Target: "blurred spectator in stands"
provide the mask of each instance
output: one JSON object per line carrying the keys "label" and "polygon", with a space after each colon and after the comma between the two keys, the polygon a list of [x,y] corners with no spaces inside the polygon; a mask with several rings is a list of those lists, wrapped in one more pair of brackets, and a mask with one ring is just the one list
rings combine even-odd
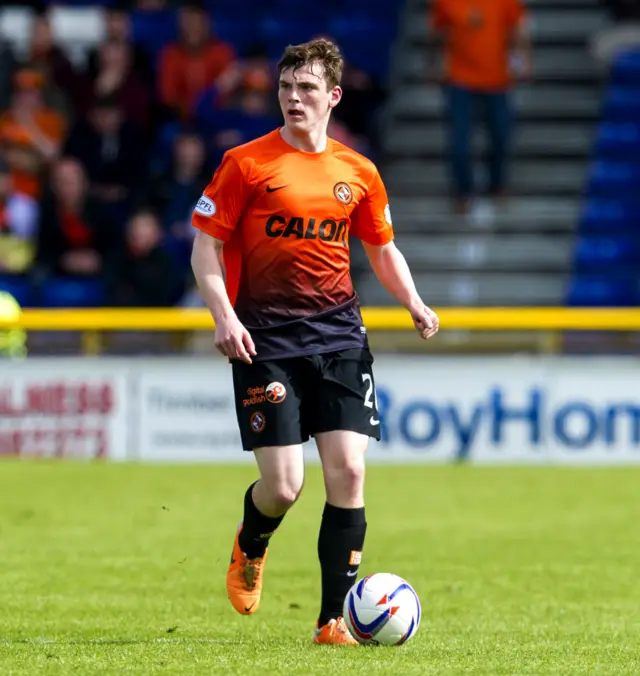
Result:
{"label": "blurred spectator in stands", "polygon": [[108,259],[105,274],[107,282],[107,303],[112,306],[149,307],[171,306],[175,303],[180,292],[176,280],[173,263],[170,256],[162,247],[163,233],[159,222],[154,212],[144,209],[136,212],[127,224],[125,246]]}
{"label": "blurred spectator in stands", "polygon": [[84,96],[81,112],[87,113],[96,98],[113,97],[117,99],[124,112],[126,118],[138,126],[139,132],[146,133],[150,131],[149,126],[152,97],[152,91],[149,85],[138,75],[133,66],[133,56],[131,43],[121,40],[110,40],[99,46],[97,61],[97,69]]}
{"label": "blurred spectator in stands", "polygon": [[190,237],[191,214],[195,204],[211,178],[211,169],[207,163],[206,150],[202,140],[197,134],[185,132],[179,135],[174,141],[172,162],[167,171],[152,179],[149,187],[148,202],[159,215],[165,232],[178,237]]}
{"label": "blurred spectator in stands", "polygon": [[31,39],[28,51],[27,62],[30,66],[35,68],[44,75],[48,85],[57,89],[57,98],[59,102],[56,106],[68,114],[73,108],[80,91],[80,78],[71,62],[63,50],[58,46],[54,42],[50,21],[46,12],[42,11],[33,17]]}
{"label": "blurred spectator in stands", "polygon": [[[104,42],[120,42],[130,45],[130,55],[131,67],[137,80],[147,83],[153,81],[153,68],[148,54],[142,47],[133,43],[131,17],[125,2],[117,2],[105,8],[104,21]],[[87,66],[86,71],[90,80],[95,80],[98,76],[100,69],[100,46],[90,50],[87,56]]]}
{"label": "blurred spectator in stands", "polygon": [[33,274],[36,282],[46,284],[46,277],[52,275],[75,276],[92,276],[102,272],[104,255],[122,245],[118,229],[108,218],[103,208],[89,197],[87,178],[81,165],[76,159],[64,157],[58,160],[52,169],[52,188],[42,201],[38,242]]}
{"label": "blurred spectator in stands", "polygon": [[[514,76],[521,80],[530,79],[532,72],[531,44],[528,35],[525,7],[520,0],[482,0],[454,2],[447,0],[433,0],[431,12],[431,25],[436,37],[436,47],[434,76],[443,85],[447,106],[446,118],[449,123],[449,154],[453,185],[454,211],[466,214],[474,191],[471,157],[472,122],[475,110],[480,109],[486,122],[491,149],[488,169],[489,177],[488,194],[495,199],[505,198],[507,190],[506,164],[512,129],[512,110],[509,96]],[[511,68],[516,63],[516,74]]]}
{"label": "blurred spectator in stands", "polygon": [[640,19],[640,2],[637,0],[600,0],[602,4],[606,7],[611,17],[616,21],[621,21],[636,20]]}
{"label": "blurred spectator in stands", "polygon": [[170,2],[166,0],[134,0],[132,4],[134,9],[146,12],[156,12],[164,10],[171,5],[176,4],[177,0]]}
{"label": "blurred spectator in stands", "polygon": [[591,48],[594,55],[606,69],[610,67],[617,54],[626,49],[637,49],[640,45],[640,0],[599,0],[606,8],[612,23],[596,34],[593,38]]}
{"label": "blurred spectator in stands", "polygon": [[197,127],[201,135],[205,138],[215,166],[219,164],[224,153],[234,146],[242,144],[266,134],[282,124],[281,113],[274,108],[271,82],[250,72],[246,76],[241,78],[240,86],[224,107],[219,107],[217,100],[217,92],[215,88],[208,89],[197,103],[195,114]]}
{"label": "blurred spectator in stands", "polygon": [[0,159],[0,273],[23,273],[30,267],[35,251],[35,238],[38,226],[38,202],[31,197],[15,190],[13,184],[11,173],[7,164]]}
{"label": "blurred spectator in stands", "polygon": [[12,89],[13,77],[17,66],[17,62],[11,46],[3,36],[0,36],[0,110],[9,106]]}
{"label": "blurred spectator in stands", "polygon": [[331,119],[328,126],[327,132],[329,137],[366,156],[371,153],[371,147],[365,136],[356,136],[343,122],[338,119]]}
{"label": "blurred spectator in stands", "polygon": [[41,193],[41,181],[48,165],[56,156],[64,136],[65,123],[60,113],[46,106],[42,90],[46,80],[40,71],[27,68],[16,71],[10,108],[0,116],[0,140],[5,158],[11,169],[15,190],[38,199]]}
{"label": "blurred spectator in stands", "polygon": [[[343,91],[343,97],[339,105],[334,110],[331,117],[345,125],[352,136],[352,147],[360,146],[368,148],[378,142],[377,118],[382,105],[387,97],[384,87],[377,77],[355,66],[345,58],[341,87]],[[320,34],[314,37],[327,39],[335,43],[336,39],[327,34]]]}
{"label": "blurred spectator in stands", "polygon": [[182,4],[179,9],[179,41],[164,48],[161,53],[158,75],[158,88],[162,103],[178,117],[184,120],[191,119],[193,108],[200,94],[220,77],[235,61],[235,54],[233,48],[213,35],[210,17],[201,4],[193,1]]}
{"label": "blurred spectator in stands", "polygon": [[355,144],[362,147],[378,146],[379,139],[377,126],[378,114],[386,97],[385,91],[380,81],[375,77],[352,65],[347,61],[345,65],[342,82],[343,96],[340,105],[336,107],[332,116],[337,120],[342,122],[355,137]]}
{"label": "blurred spectator in stands", "polygon": [[93,198],[116,219],[124,221],[143,190],[147,172],[148,148],[144,137],[136,126],[128,119],[116,95],[110,94],[96,99],[86,120],[80,120],[73,129],[65,146],[65,154],[77,158],[86,170],[90,185],[89,190]]}

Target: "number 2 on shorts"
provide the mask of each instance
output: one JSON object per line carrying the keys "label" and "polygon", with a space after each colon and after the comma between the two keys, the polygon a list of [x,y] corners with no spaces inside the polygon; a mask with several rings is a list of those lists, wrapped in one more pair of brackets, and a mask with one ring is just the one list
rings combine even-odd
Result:
{"label": "number 2 on shorts", "polygon": [[[373,409],[374,405],[375,393],[371,374],[362,374],[362,378],[363,382],[367,384],[367,389],[365,395],[364,405],[369,408]],[[372,415],[369,419],[369,423],[373,426],[378,425],[380,421]],[[375,401],[376,407],[377,409],[377,401]]]}

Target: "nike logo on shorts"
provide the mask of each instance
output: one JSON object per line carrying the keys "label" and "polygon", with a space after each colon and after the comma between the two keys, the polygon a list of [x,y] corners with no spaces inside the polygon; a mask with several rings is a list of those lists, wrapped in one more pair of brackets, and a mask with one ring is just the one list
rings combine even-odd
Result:
{"label": "nike logo on shorts", "polygon": [[347,572],[347,576],[350,577],[355,577],[357,575],[358,571],[357,570],[355,571],[351,571]]}
{"label": "nike logo on shorts", "polygon": [[379,425],[380,423],[380,421],[372,416],[371,416],[369,420],[369,423],[373,426]]}

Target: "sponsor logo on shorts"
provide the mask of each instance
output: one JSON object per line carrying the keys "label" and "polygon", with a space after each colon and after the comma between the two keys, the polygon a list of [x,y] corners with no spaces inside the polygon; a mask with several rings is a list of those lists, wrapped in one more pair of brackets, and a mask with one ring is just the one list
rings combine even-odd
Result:
{"label": "sponsor logo on shorts", "polygon": [[263,413],[257,411],[251,414],[250,421],[251,428],[254,433],[261,433],[265,429],[266,425],[266,419]]}
{"label": "sponsor logo on shorts", "polygon": [[279,404],[285,401],[287,395],[287,391],[284,385],[280,382],[274,381],[269,384],[266,389],[265,393],[267,401],[274,404]]}
{"label": "sponsor logo on shorts", "polygon": [[337,182],[334,187],[334,195],[338,201],[345,205],[351,204],[353,198],[352,191],[348,183],[344,182]]}
{"label": "sponsor logo on shorts", "polygon": [[354,566],[355,565],[359,565],[361,564],[362,556],[362,551],[352,550],[350,555],[349,564],[350,565]]}
{"label": "sponsor logo on shorts", "polygon": [[265,394],[265,386],[257,386],[255,387],[249,387],[247,390],[247,397],[243,399],[243,405],[246,409],[246,407],[255,405],[265,403],[266,399]]}
{"label": "sponsor logo on shorts", "polygon": [[216,214],[216,205],[208,196],[202,195],[199,199],[195,207],[195,211],[201,215],[210,217]]}

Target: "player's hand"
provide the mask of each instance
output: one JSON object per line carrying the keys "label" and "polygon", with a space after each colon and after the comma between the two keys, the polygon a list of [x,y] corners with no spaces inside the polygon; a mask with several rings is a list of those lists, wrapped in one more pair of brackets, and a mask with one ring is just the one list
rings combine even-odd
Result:
{"label": "player's hand", "polygon": [[219,351],[225,356],[231,359],[240,359],[249,364],[253,363],[251,357],[256,355],[255,345],[247,329],[242,325],[236,316],[230,318],[222,319],[216,322],[216,328],[214,344]]}
{"label": "player's hand", "polygon": [[439,331],[439,319],[436,313],[428,307],[421,303],[411,308],[410,311],[414,324],[421,337],[426,340],[434,336]]}

